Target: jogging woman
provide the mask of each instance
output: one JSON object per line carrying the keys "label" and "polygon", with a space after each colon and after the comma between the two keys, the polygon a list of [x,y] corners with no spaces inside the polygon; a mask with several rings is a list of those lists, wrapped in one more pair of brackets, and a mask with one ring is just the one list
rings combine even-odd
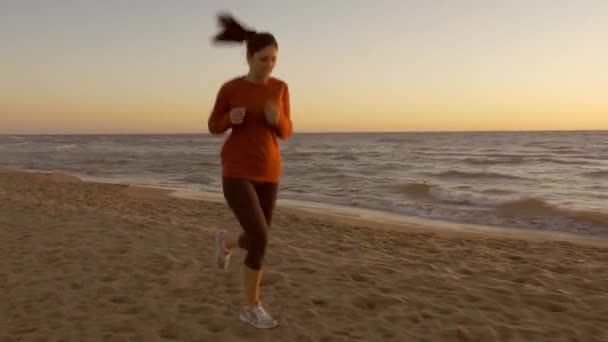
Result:
{"label": "jogging woman", "polygon": [[263,307],[259,294],[264,258],[268,243],[268,232],[275,206],[281,173],[281,160],[278,139],[288,139],[292,134],[289,93],[286,83],[270,76],[277,60],[278,44],[271,33],[259,33],[245,28],[231,16],[222,15],[218,18],[223,30],[213,38],[216,43],[229,42],[246,43],[246,54],[249,70],[246,75],[233,78],[222,85],[217,95],[213,110],[208,121],[209,131],[214,134],[222,134],[230,129],[230,134],[223,145],[221,153],[222,169],[222,184],[224,197],[242,228],[242,233],[232,238],[226,236],[223,231],[216,234],[216,258],[220,268],[227,268],[234,248],[243,248],[247,253],[241,271],[244,289],[245,301],[239,312],[239,319],[258,328],[273,328],[278,324]]}

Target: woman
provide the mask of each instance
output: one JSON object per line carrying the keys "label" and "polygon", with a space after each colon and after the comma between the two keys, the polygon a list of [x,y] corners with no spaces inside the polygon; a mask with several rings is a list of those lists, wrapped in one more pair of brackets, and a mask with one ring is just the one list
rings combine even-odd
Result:
{"label": "woman", "polygon": [[258,328],[272,328],[277,326],[277,322],[266,312],[259,298],[259,290],[262,277],[262,267],[268,241],[268,229],[271,223],[276,200],[281,172],[281,158],[277,139],[288,139],[292,134],[289,94],[286,83],[270,76],[277,59],[278,44],[273,35],[269,33],[259,33],[246,29],[230,16],[222,15],[219,20],[223,30],[213,38],[217,42],[246,42],[249,71],[247,75],[234,78],[222,85],[217,95],[216,101],[208,122],[209,131],[214,134],[222,134],[231,128],[231,134],[226,140],[221,151],[223,192],[227,203],[235,215],[243,231],[240,236],[228,239],[222,231],[216,234],[216,256],[219,267],[224,269],[228,267],[233,248],[244,248],[247,252],[241,271],[244,286],[245,302],[238,315],[241,320]]}

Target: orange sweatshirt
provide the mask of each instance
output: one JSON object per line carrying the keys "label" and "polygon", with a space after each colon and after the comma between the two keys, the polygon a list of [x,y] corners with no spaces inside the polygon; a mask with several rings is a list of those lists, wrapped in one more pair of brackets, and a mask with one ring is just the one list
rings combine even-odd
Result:
{"label": "orange sweatshirt", "polygon": [[[288,139],[293,133],[290,115],[290,104],[288,86],[282,81],[271,77],[265,84],[257,84],[249,81],[244,77],[238,77],[223,84],[217,95],[214,107],[208,121],[209,131],[213,134],[222,134],[231,128],[231,133],[224,143],[221,153],[223,176],[229,178],[243,178],[255,181],[278,183],[281,175],[281,157],[277,138]],[[264,110],[267,100],[276,103],[279,113],[279,124],[275,126],[270,125],[266,120]],[[230,110],[239,107],[246,107],[245,121],[239,125],[232,125],[230,121]]]}

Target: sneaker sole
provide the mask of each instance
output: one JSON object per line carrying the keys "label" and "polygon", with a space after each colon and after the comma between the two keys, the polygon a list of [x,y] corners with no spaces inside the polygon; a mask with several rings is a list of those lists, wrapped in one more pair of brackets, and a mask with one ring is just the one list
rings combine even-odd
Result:
{"label": "sneaker sole", "polygon": [[277,327],[278,325],[278,323],[273,324],[275,325],[267,326],[261,325],[257,325],[249,321],[241,315],[239,315],[239,319],[243,322],[248,324],[256,328],[261,329],[272,329]]}

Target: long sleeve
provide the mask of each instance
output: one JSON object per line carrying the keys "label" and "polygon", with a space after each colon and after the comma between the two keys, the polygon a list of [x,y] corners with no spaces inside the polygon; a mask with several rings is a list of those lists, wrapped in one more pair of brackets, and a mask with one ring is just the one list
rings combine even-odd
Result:
{"label": "long sleeve", "polygon": [[231,126],[229,113],[229,109],[228,94],[227,88],[224,84],[220,89],[216,97],[215,103],[212,111],[209,117],[208,122],[208,127],[209,131],[213,134],[221,134],[228,130]]}
{"label": "long sleeve", "polygon": [[[243,76],[239,76],[225,83],[218,95],[217,101],[209,121],[209,129],[213,132],[221,132],[232,126],[232,131],[222,144],[221,155],[222,176],[226,178],[240,178],[267,183],[278,183],[281,177],[282,167],[279,139],[286,140],[292,135],[292,125],[290,109],[290,99],[287,85],[284,81],[273,78],[268,79],[268,82],[261,84],[252,83]],[[245,120],[240,124],[231,125],[229,111],[233,108],[242,108],[246,110]],[[267,110],[272,110],[277,112],[272,114],[276,120],[269,120]]]}
{"label": "long sleeve", "polygon": [[284,92],[282,96],[282,103],[281,105],[282,109],[280,115],[279,124],[277,128],[277,136],[282,139],[287,139],[291,137],[293,133],[293,128],[292,121],[290,115],[290,101],[289,90],[287,84],[285,86]]}

